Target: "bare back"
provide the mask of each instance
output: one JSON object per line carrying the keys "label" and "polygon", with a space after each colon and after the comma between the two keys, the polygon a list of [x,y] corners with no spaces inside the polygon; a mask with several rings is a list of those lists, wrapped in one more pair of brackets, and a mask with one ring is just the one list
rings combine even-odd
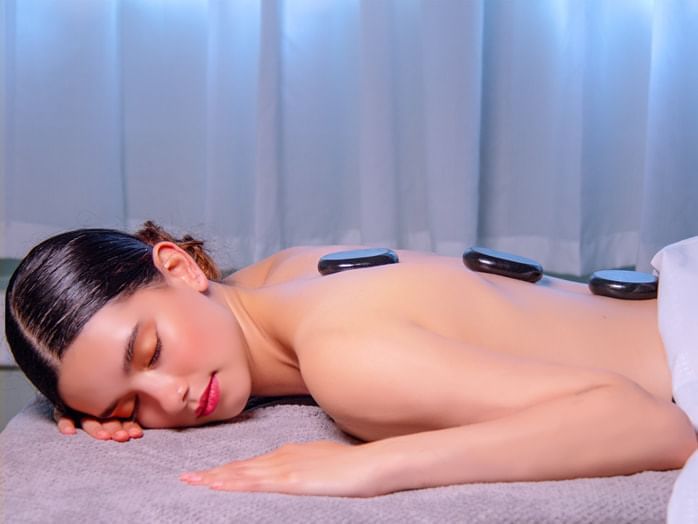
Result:
{"label": "bare back", "polygon": [[632,381],[659,399],[671,400],[670,376],[656,325],[656,301],[622,301],[591,295],[583,285],[547,278],[535,285],[467,270],[460,259],[399,250],[400,264],[350,271],[322,277],[316,271],[319,256],[350,246],[324,246],[286,250],[231,276],[228,283],[254,288],[264,304],[265,314],[274,317],[286,343],[293,347],[306,389],[347,430],[365,439],[481,421],[502,416],[549,398],[579,390],[615,376]]}

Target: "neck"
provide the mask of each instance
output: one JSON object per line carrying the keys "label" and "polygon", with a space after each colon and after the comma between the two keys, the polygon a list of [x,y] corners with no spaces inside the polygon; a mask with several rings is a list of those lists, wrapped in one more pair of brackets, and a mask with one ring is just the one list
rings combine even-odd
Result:
{"label": "neck", "polygon": [[277,325],[271,321],[274,309],[264,301],[264,295],[255,289],[250,289],[212,282],[209,289],[209,296],[229,308],[240,326],[243,339],[242,345],[246,353],[252,382],[251,396],[276,396],[308,394],[299,370],[296,354],[291,346],[283,342],[282,334],[277,331]]}

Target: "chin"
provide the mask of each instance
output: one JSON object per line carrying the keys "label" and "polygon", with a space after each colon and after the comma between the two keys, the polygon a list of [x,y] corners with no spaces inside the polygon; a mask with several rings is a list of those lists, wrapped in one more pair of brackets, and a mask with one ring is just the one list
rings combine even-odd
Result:
{"label": "chin", "polygon": [[199,426],[211,423],[218,423],[232,420],[242,414],[247,404],[247,398],[240,398],[238,399],[234,399],[233,405],[226,404],[224,398],[212,413],[206,416],[196,418],[193,425]]}

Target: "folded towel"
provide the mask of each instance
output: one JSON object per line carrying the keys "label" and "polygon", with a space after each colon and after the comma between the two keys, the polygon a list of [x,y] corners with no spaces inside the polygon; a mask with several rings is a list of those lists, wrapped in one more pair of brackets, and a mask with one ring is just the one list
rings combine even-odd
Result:
{"label": "folded towel", "polygon": [[13,523],[79,521],[102,522],[178,522],[313,523],[340,522],[351,523],[458,522],[481,523],[664,523],[667,503],[677,472],[645,472],[634,475],[561,481],[468,484],[408,491],[366,499],[283,495],[274,493],[233,493],[186,485],[178,480],[179,473],[215,466],[236,459],[267,452],[287,442],[329,439],[352,443],[316,405],[274,405],[254,409],[228,423],[182,430],[146,430],[144,438],[123,444],[97,441],[82,432],[70,437],[60,435],[50,417],[50,405],[44,400],[37,400],[15,417],[0,435],[0,522]]}

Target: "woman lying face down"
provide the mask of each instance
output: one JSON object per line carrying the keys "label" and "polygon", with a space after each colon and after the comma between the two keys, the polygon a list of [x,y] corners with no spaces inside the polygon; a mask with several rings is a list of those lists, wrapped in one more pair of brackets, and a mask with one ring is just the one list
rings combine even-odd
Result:
{"label": "woman lying face down", "polygon": [[354,447],[327,441],[288,445],[261,456],[183,475],[181,480],[218,489],[369,497],[405,489],[471,482],[557,479],[628,474],[644,470],[680,468],[696,447],[696,437],[688,417],[671,402],[670,376],[656,326],[656,301],[623,301],[590,295],[585,286],[546,277],[537,285],[467,270],[459,259],[399,250],[400,263],[321,276],[317,272],[318,257],[349,246],[290,248],[235,273],[223,281],[199,242],[187,237],[179,242],[150,222],[135,236],[110,230],[78,230],[53,237],[32,249],[13,276],[7,290],[6,334],[16,361],[37,388],[65,414],[58,422],[63,433],[75,433],[74,420],[81,419],[83,429],[96,438],[124,441],[142,435],[141,429],[192,426],[231,419],[242,412],[250,396],[311,395],[340,428],[365,442]]}
{"label": "woman lying face down", "polygon": [[250,396],[251,386],[248,352],[244,335],[222,296],[217,296],[202,273],[196,272],[171,278],[171,272],[178,272],[171,257],[184,257],[172,248],[159,245],[160,256],[170,257],[165,268],[165,282],[138,290],[131,296],[109,302],[96,313],[67,348],[59,366],[58,392],[67,405],[77,411],[101,418],[133,419],[147,427],[164,428],[200,425],[207,422],[232,418],[241,412]]}

